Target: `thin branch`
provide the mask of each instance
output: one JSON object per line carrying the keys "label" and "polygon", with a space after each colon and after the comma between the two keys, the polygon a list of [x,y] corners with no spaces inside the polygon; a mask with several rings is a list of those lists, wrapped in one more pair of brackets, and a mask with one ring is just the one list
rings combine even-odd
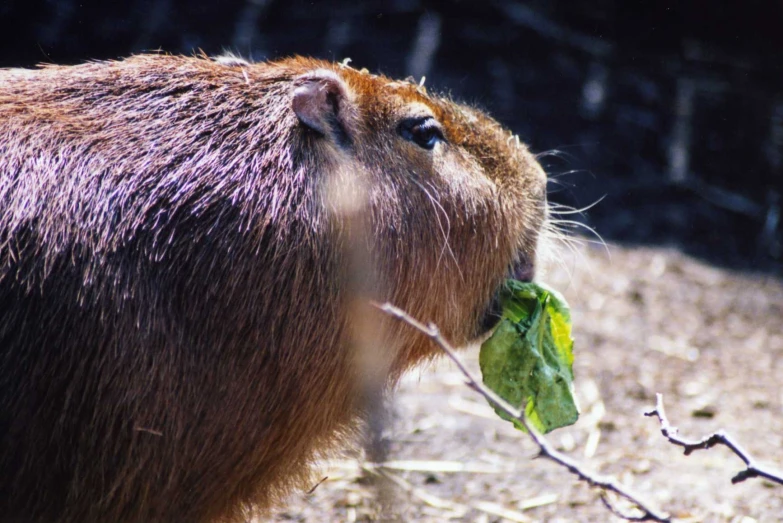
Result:
{"label": "thin branch", "polygon": [[314,493],[317,488],[329,478],[330,477],[326,476],[321,479],[305,493],[309,495]]}
{"label": "thin branch", "polygon": [[723,445],[727,447],[746,464],[746,468],[735,475],[730,481],[735,484],[750,478],[759,477],[783,485],[783,473],[772,468],[758,464],[750,454],[726,432],[721,430],[697,440],[688,440],[679,436],[677,427],[671,425],[665,413],[662,394],[656,393],[656,408],[645,413],[645,416],[658,418],[663,436],[672,444],[683,447],[685,456],[697,450],[708,449],[718,445]]}
{"label": "thin branch", "polygon": [[456,354],[452,346],[448,343],[434,324],[425,325],[415,319],[402,310],[388,303],[374,305],[383,312],[417,330],[432,340],[455,364],[465,377],[469,386],[481,395],[491,404],[517,420],[523,425],[539,449],[539,456],[550,460],[564,467],[580,479],[593,486],[612,492],[634,504],[643,513],[638,516],[624,514],[614,506],[603,496],[603,501],[615,515],[629,521],[644,521],[671,522],[670,517],[652,508],[643,500],[613,478],[602,476],[583,470],[577,462],[554,449],[544,437],[534,427],[529,424],[523,411],[510,404],[481,382],[475,379]]}

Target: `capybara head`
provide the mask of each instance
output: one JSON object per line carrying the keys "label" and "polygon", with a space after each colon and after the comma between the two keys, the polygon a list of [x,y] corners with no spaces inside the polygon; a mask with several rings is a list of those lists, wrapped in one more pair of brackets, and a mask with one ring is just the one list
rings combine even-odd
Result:
{"label": "capybara head", "polygon": [[[121,61],[0,72],[0,466],[0,519],[54,521],[193,521],[241,519],[267,507],[308,476],[308,463],[351,431],[360,409],[356,402],[357,369],[349,346],[351,243],[359,241],[377,282],[366,296],[395,304],[419,319],[437,324],[445,337],[459,346],[478,336],[492,324],[493,297],[507,275],[531,279],[538,233],[545,217],[545,175],[533,157],[519,141],[481,111],[427,93],[422,86],[303,57],[267,63],[143,54]],[[422,337],[399,327],[386,337],[391,378],[436,350]]]}

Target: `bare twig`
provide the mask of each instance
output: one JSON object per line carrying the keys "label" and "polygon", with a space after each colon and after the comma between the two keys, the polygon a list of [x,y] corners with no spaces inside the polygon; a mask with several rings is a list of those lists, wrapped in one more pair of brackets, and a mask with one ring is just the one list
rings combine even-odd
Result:
{"label": "bare twig", "polygon": [[305,493],[309,495],[314,493],[317,488],[329,478],[330,477],[326,476],[321,479]]}
{"label": "bare twig", "polygon": [[638,516],[625,514],[615,507],[604,495],[602,498],[607,507],[617,516],[630,521],[644,521],[671,522],[670,517],[652,508],[643,500],[613,478],[600,476],[582,469],[577,462],[554,449],[544,437],[527,420],[523,411],[510,404],[481,382],[475,379],[456,354],[452,346],[448,343],[434,324],[425,325],[413,318],[404,311],[390,304],[375,304],[381,311],[417,330],[429,338],[452,360],[467,380],[467,384],[493,405],[521,423],[539,448],[539,456],[550,460],[564,467],[579,478],[591,485],[616,494],[634,504],[642,513]]}
{"label": "bare twig", "polygon": [[645,413],[645,416],[658,418],[663,436],[672,444],[683,447],[685,455],[690,455],[694,450],[708,449],[717,445],[723,445],[727,447],[745,463],[746,468],[735,475],[730,481],[735,484],[750,478],[759,477],[783,485],[783,473],[757,463],[749,453],[745,450],[728,434],[721,430],[697,440],[689,440],[679,437],[677,428],[671,425],[665,413],[662,394],[656,393],[656,408]]}

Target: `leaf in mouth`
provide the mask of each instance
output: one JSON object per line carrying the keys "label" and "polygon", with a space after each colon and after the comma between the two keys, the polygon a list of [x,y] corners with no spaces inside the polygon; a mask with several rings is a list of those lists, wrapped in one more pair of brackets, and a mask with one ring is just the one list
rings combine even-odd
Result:
{"label": "leaf in mouth", "polygon": [[[525,415],[527,420],[540,431],[545,433],[577,422],[579,411],[574,397],[573,380],[573,340],[571,336],[570,309],[560,293],[542,284],[536,283],[525,283],[509,278],[501,292],[502,317],[492,336],[482,344],[479,359],[484,383],[504,399],[513,405],[520,407],[525,403]],[[496,408],[499,417],[513,422],[517,428],[524,430],[523,425]]]}

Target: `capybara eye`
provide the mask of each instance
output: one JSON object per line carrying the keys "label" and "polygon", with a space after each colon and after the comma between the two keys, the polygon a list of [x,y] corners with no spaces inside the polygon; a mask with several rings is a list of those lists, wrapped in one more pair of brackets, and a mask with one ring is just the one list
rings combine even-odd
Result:
{"label": "capybara eye", "polygon": [[429,117],[407,119],[402,122],[398,129],[401,136],[405,139],[413,142],[424,149],[431,150],[438,141],[444,141],[444,137],[441,129],[437,121],[433,117]]}

